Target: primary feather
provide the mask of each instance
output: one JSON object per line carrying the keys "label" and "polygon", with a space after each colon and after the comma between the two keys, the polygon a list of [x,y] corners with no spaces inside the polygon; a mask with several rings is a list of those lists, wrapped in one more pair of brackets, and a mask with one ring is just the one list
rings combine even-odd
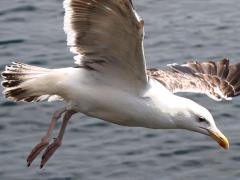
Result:
{"label": "primary feather", "polygon": [[168,66],[172,69],[165,71],[157,69],[148,69],[148,75],[162,83],[167,88],[174,93],[179,92],[186,92],[201,93],[206,94],[211,98],[218,101],[223,100],[231,100],[231,98],[240,95],[240,63],[236,64],[230,64],[228,59],[224,59],[216,62],[211,61],[205,62],[200,62],[192,61],[182,65],[175,64],[171,64]]}

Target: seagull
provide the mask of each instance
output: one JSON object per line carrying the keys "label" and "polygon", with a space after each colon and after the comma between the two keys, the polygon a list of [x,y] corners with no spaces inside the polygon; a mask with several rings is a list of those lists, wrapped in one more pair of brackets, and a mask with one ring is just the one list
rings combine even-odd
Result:
{"label": "seagull", "polygon": [[[65,9],[64,24],[64,29],[67,36],[67,45],[74,54],[75,66],[69,67],[52,69],[44,68],[17,62],[7,65],[1,75],[3,79],[2,84],[4,88],[3,93],[6,98],[16,101],[37,102],[46,100],[51,101],[61,100],[65,102],[65,107],[59,109],[54,112],[48,129],[46,133],[32,150],[27,158],[27,165],[30,166],[35,158],[42,152],[41,169],[61,145],[66,127],[71,117],[78,112],[116,124],[131,127],[141,127],[155,129],[182,129],[200,133],[213,138],[222,148],[229,149],[229,141],[217,127],[211,113],[204,107],[189,99],[174,94],[178,92],[188,92],[205,94],[216,101],[228,100],[240,94],[240,64],[231,64],[227,58],[216,62],[212,61],[201,62],[193,61],[181,65],[177,64],[171,64],[164,70],[154,68],[146,69],[143,43],[144,35],[144,21],[139,17],[134,8],[131,0],[64,0],[63,4]],[[51,135],[57,121],[62,117],[62,123],[57,137],[51,142]]]}

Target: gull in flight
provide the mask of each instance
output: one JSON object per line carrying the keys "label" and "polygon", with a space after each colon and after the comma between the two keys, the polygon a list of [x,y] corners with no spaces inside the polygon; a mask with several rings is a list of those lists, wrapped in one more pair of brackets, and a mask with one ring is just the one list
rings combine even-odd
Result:
{"label": "gull in flight", "polygon": [[[68,122],[73,114],[80,112],[88,116],[97,118],[120,125],[132,127],[142,127],[154,129],[184,129],[200,133],[211,137],[225,149],[229,149],[229,142],[217,127],[211,113],[204,107],[189,99],[175,95],[176,92],[189,92],[205,94],[217,101],[228,100],[240,94],[240,64],[232,64],[226,59],[216,62],[210,61],[201,63],[193,61],[182,65],[172,64],[167,70],[151,69],[146,68],[143,45],[144,31],[144,22],[136,13],[131,0],[64,0],[64,6],[65,10],[64,29],[67,35],[67,44],[72,52],[77,55],[74,58],[76,66],[72,67],[53,69],[39,67],[16,62],[6,66],[5,71],[2,72],[2,85],[4,89],[3,93],[5,97],[15,101],[36,102],[46,100],[50,101],[61,100],[65,102],[65,107],[54,112],[48,129],[46,133],[32,150],[27,158],[28,167],[34,159],[44,150],[40,167],[42,168],[60,145]],[[58,136],[50,143],[51,135],[57,120],[63,116],[62,122]]]}

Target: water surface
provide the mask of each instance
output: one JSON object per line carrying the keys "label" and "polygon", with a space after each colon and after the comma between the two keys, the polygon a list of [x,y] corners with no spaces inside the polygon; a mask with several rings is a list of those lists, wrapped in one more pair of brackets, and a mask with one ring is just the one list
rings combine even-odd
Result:
{"label": "water surface", "polygon": [[[240,117],[239,112],[240,104],[239,97],[230,102],[217,103],[204,96],[197,96],[187,95],[187,97],[194,99],[211,110],[219,127],[229,138],[231,142],[231,147],[229,151],[225,151],[219,148],[216,143],[203,135],[179,130],[152,130],[140,128],[127,128],[111,124],[79,114],[73,117],[70,123],[62,146],[52,158],[43,170],[39,170],[40,159],[36,160],[30,168],[26,167],[25,159],[32,148],[46,131],[52,112],[63,105],[62,103],[47,103],[31,104],[10,102],[0,96],[0,179],[9,180],[17,179],[32,180],[44,179],[49,180],[70,180],[74,179],[95,180],[107,179],[122,180],[175,180],[190,179],[199,180],[203,179],[222,180],[230,179],[235,180],[240,178]],[[146,37],[145,42],[147,65],[151,67],[163,67],[167,64],[175,62],[182,63],[190,59],[204,60],[208,59],[217,60],[226,57],[230,58],[233,62],[238,62],[240,54],[240,4],[238,0],[203,0],[199,1],[193,0],[135,0],[136,9],[145,20]],[[4,65],[16,60],[45,67],[64,67],[73,65],[72,55],[66,47],[65,35],[62,29],[62,21],[63,17],[62,0],[31,0],[0,0],[0,69],[4,69]]]}

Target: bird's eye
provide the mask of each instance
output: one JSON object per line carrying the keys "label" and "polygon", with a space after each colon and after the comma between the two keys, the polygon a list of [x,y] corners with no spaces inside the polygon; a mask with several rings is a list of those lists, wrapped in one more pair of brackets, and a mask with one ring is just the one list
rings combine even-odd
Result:
{"label": "bird's eye", "polygon": [[201,123],[202,122],[207,122],[205,118],[201,117],[198,117],[198,121]]}

